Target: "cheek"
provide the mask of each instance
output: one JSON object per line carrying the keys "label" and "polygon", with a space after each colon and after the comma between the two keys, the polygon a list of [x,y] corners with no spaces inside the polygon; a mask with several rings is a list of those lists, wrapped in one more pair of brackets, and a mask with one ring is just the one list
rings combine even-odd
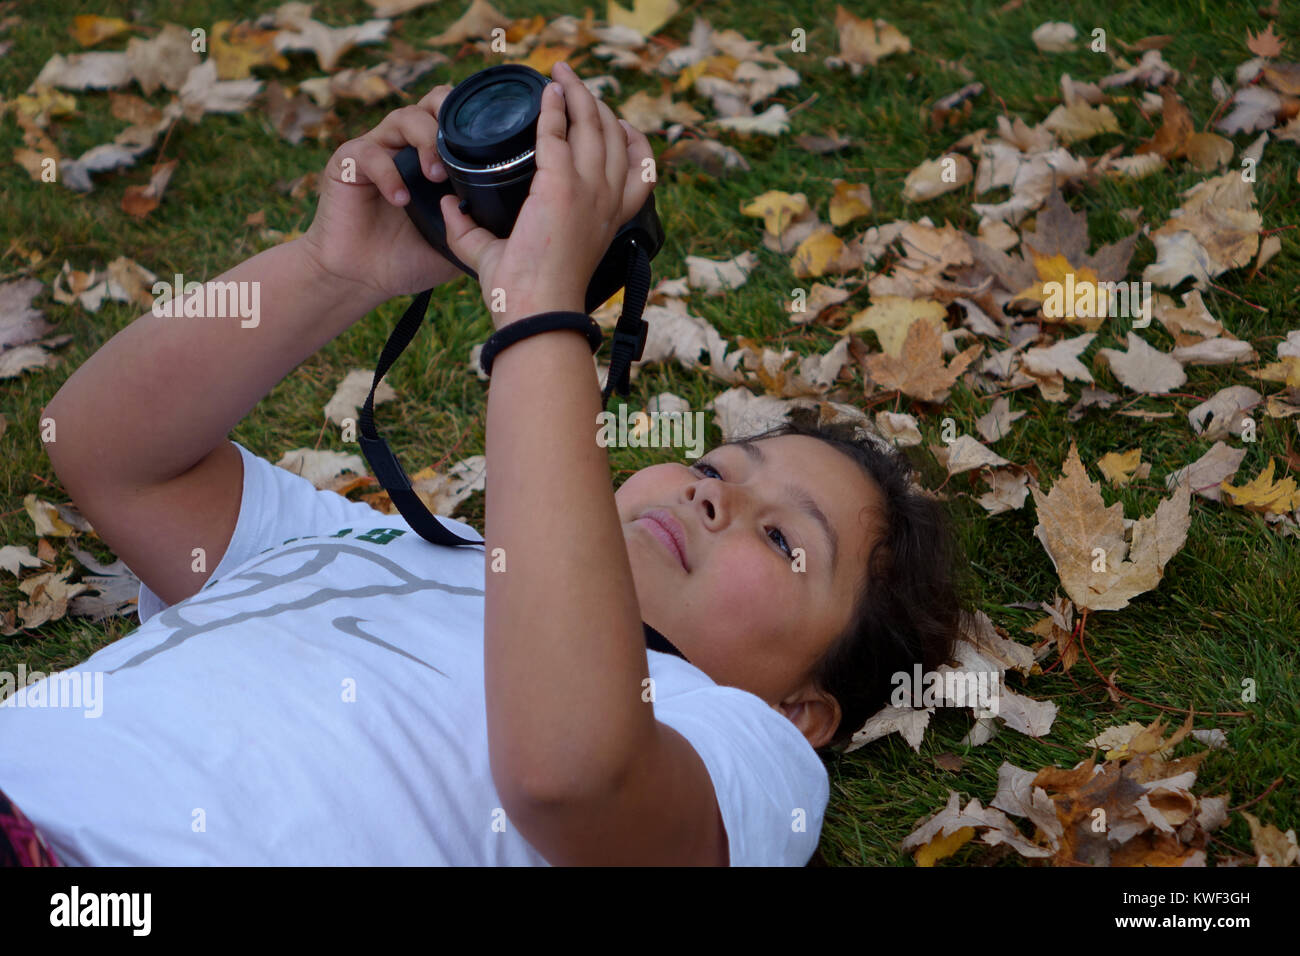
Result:
{"label": "cheek", "polygon": [[756,617],[782,618],[793,609],[795,574],[781,555],[766,551],[756,542],[742,547],[719,549],[710,563],[706,598],[717,613],[751,621]]}
{"label": "cheek", "polygon": [[641,469],[626,479],[615,492],[616,506],[625,521],[632,515],[657,505],[662,505],[672,500],[681,484],[680,476],[674,481],[674,471],[681,471],[668,464]]}

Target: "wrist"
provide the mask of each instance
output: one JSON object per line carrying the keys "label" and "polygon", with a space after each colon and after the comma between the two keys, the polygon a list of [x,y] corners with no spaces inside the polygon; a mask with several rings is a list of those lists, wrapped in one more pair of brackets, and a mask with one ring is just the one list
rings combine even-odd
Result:
{"label": "wrist", "polygon": [[358,312],[358,318],[362,317],[393,297],[365,282],[340,274],[326,265],[312,236],[308,233],[286,243],[300,263],[304,275],[310,278],[314,286],[330,302],[349,302]]}
{"label": "wrist", "polygon": [[512,323],[539,313],[558,311],[566,311],[586,314],[585,302],[582,296],[571,295],[543,295],[515,301],[508,301],[508,308],[490,313],[495,329],[499,330]]}

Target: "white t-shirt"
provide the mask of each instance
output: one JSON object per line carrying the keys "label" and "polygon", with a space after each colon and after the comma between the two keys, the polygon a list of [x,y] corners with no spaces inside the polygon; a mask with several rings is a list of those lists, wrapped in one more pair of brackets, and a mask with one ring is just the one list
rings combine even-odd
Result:
{"label": "white t-shirt", "polygon": [[[501,807],[489,767],[484,676],[484,548],[436,546],[420,538],[403,519],[323,490],[236,445],[243,456],[243,493],[237,525],[226,552],[201,591],[169,608],[144,585],[139,596],[140,627],[68,671],[27,686],[0,705],[0,787],[43,833],[63,860],[74,865],[546,865],[546,860],[514,829]],[[656,718],[681,733],[702,757],[715,789],[729,841],[730,865],[804,865],[816,850],[829,793],[828,776],[816,752],[789,719],[746,690],[718,685],[699,669],[671,654],[647,650]],[[465,523],[444,518],[460,535],[482,537]],[[68,695],[73,673],[85,699]]]}

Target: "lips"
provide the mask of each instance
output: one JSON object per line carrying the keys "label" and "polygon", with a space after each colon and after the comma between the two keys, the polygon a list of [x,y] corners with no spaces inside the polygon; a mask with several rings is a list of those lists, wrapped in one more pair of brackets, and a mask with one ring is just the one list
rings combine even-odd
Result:
{"label": "lips", "polygon": [[642,514],[641,519],[646,521],[648,531],[655,536],[676,555],[683,568],[689,573],[690,569],[686,560],[685,533],[679,522],[668,512],[662,509],[656,509]]}

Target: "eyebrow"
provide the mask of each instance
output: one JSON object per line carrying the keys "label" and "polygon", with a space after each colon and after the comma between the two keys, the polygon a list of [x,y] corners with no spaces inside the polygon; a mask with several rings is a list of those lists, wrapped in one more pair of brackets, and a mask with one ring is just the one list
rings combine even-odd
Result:
{"label": "eyebrow", "polygon": [[[838,559],[838,535],[824,513],[810,494],[805,490],[793,484],[787,484],[784,489],[793,499],[800,511],[819,524],[827,537],[830,548],[832,569],[836,566]],[[752,461],[758,464],[765,464],[766,457],[756,442],[735,442],[734,444],[741,448]]]}

